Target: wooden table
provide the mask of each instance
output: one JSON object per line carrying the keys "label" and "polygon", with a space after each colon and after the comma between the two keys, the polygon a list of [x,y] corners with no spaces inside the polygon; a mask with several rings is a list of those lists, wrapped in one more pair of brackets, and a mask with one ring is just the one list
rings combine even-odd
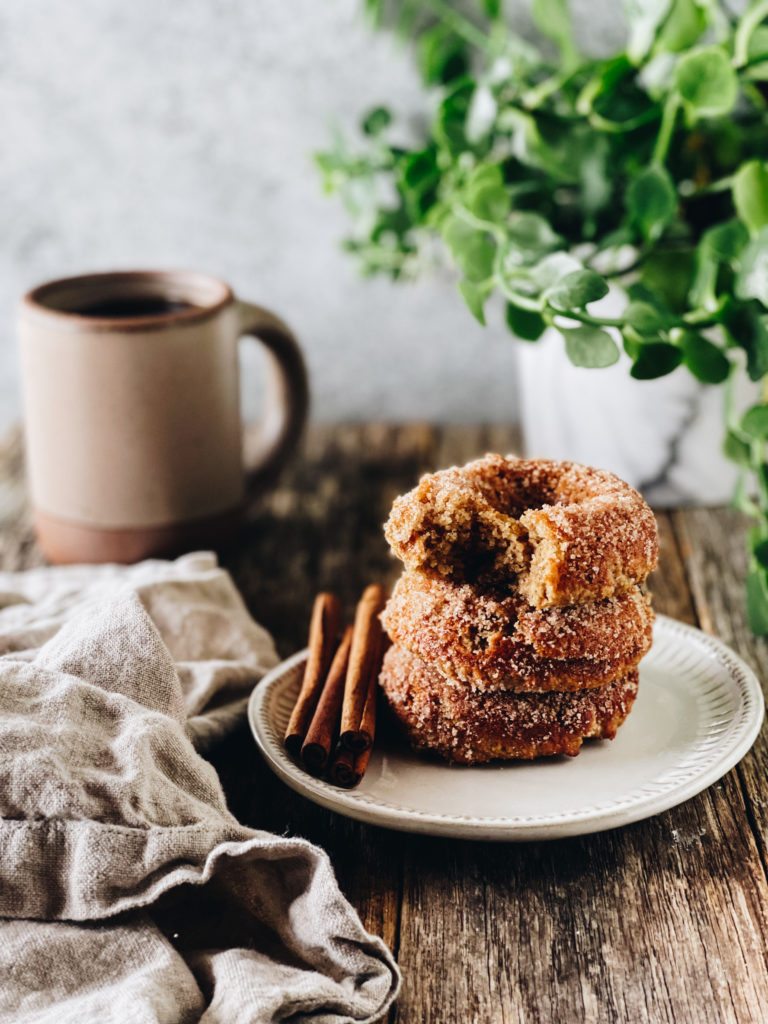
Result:
{"label": "wooden table", "polygon": [[[699,797],[655,818],[611,832],[560,841],[519,844],[457,841],[396,833],[362,825],[326,811],[293,794],[264,767],[245,727],[215,755],[233,811],[247,824],[308,838],[328,850],[342,887],[370,930],[382,936],[395,952],[404,976],[403,992],[390,1018],[398,1024],[576,1024],[580,1022],[703,1024],[768,1020],[768,752],[765,729],[743,764]],[[421,472],[467,459],[488,450],[513,450],[517,439],[503,429],[369,425],[312,430],[301,456],[261,507],[238,547],[224,558],[255,617],[271,629],[284,656],[304,645],[312,597],[319,588],[338,591],[349,613],[365,583],[376,580],[392,583],[400,568],[389,555],[380,530],[394,496],[412,486]],[[768,645],[750,636],[745,620],[741,584],[745,567],[742,521],[728,510],[698,509],[658,514],[662,545],[661,566],[653,582],[656,609],[722,637],[768,680]],[[0,453],[0,563],[8,570],[40,562],[28,522],[18,437]]]}

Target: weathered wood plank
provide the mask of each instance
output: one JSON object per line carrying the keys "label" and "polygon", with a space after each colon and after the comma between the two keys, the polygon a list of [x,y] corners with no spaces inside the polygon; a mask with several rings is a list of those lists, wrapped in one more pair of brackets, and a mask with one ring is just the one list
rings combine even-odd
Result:
{"label": "weathered wood plank", "polygon": [[[692,587],[693,596],[702,627],[725,641],[755,669],[764,691],[768,694],[768,640],[751,634],[745,612],[744,584],[747,568],[744,517],[731,509],[685,509],[674,514],[674,520]],[[758,740],[738,769],[747,798],[751,822],[758,840],[763,860],[768,869],[768,795],[765,788],[768,775],[768,730],[765,723]]]}
{"label": "weathered wood plank", "polygon": [[[523,845],[472,843],[407,836],[367,827],[329,813],[292,793],[270,774],[243,729],[215,754],[234,813],[249,824],[310,838],[328,850],[342,885],[367,925],[398,951],[406,987],[392,1018],[400,1024],[615,1022],[743,1022],[761,1019],[768,1000],[768,889],[748,816],[765,821],[758,768],[741,784],[736,773],[682,807],[620,831],[558,842]],[[491,451],[516,450],[515,435],[500,428],[363,425],[312,430],[301,455],[270,494],[262,499],[237,546],[224,557],[254,614],[272,630],[284,655],[303,645],[312,596],[320,587],[338,590],[349,614],[363,586],[372,578],[393,582],[400,567],[388,554],[380,530],[394,495],[412,486],[422,472]],[[741,527],[722,513],[697,513],[693,521],[661,515],[662,567],[654,583],[656,609],[691,622],[696,618],[685,570],[693,579],[696,610],[703,622],[768,670],[766,646],[745,636],[741,605],[718,596],[726,561],[737,563]],[[0,565],[18,569],[39,560],[25,513],[19,443],[0,454]]]}
{"label": "weathered wood plank", "polygon": [[692,625],[698,624],[691,594],[686,576],[685,567],[675,534],[671,515],[666,512],[657,512],[656,516],[659,532],[660,549],[659,566],[649,579],[649,587],[653,600],[653,608],[658,612]]}
{"label": "weathered wood plank", "polygon": [[257,504],[252,518],[237,544],[223,559],[243,592],[255,616],[272,632],[282,653],[287,654],[304,645],[307,619],[315,592],[322,588],[338,592],[347,614],[351,613],[363,587],[374,579],[391,585],[399,572],[398,563],[390,554],[382,532],[393,498],[427,470],[434,445],[434,429],[421,425],[400,427],[382,424],[366,424],[335,428],[315,428],[307,438],[302,456],[288,468],[275,489]]}
{"label": "weathered wood plank", "polygon": [[437,431],[436,442],[432,455],[430,470],[438,470],[454,464],[460,465],[489,453],[508,454],[519,454],[522,447],[522,438],[518,428],[499,425],[478,426],[463,424],[442,425]]}
{"label": "weathered wood plank", "polygon": [[764,879],[745,817],[738,787],[721,785],[715,799],[701,798],[650,821],[608,834],[546,844],[519,845],[462,844],[436,840],[406,841],[404,893],[399,951],[406,984],[394,1018],[398,1021],[427,1020],[439,1024],[458,1020],[536,1022],[616,1021],[681,1024],[708,1021],[746,1022],[759,1019],[766,1000],[765,944],[767,932]]}
{"label": "weathered wood plank", "polygon": [[[600,1021],[654,1022],[749,1021],[758,1018],[766,990],[752,974],[764,975],[760,938],[765,934],[760,889],[728,885],[735,858],[721,850],[720,835],[732,834],[737,842],[736,856],[750,858],[748,834],[742,843],[736,806],[731,822],[700,815],[693,805],[614,833],[546,844],[520,845],[463,844],[426,840],[408,850],[400,947],[401,965],[411,964],[396,1020],[422,1020],[445,1024],[453,1020],[521,1022]],[[720,801],[720,808],[729,814],[727,801]]]}

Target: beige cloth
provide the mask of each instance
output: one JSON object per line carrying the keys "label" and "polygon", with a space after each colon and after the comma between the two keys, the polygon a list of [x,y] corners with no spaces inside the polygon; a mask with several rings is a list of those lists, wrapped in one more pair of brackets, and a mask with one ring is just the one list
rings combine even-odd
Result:
{"label": "beige cloth", "polygon": [[196,553],[173,562],[148,562],[132,567],[73,567],[0,574],[0,1020],[5,1024],[238,1024],[285,1021],[324,1024],[376,1020],[395,997],[398,971],[382,940],[369,935],[339,891],[326,854],[308,843],[242,827],[230,814],[215,770],[194,749],[222,736],[242,713],[244,696],[277,658],[269,635],[251,619],[229,576],[218,568],[214,556]]}

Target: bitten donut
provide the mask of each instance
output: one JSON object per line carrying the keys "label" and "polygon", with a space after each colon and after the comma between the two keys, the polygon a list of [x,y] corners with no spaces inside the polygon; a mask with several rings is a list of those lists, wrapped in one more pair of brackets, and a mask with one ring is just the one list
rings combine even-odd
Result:
{"label": "bitten donut", "polygon": [[480,693],[441,675],[401,648],[392,646],[385,657],[379,681],[390,707],[415,750],[433,751],[452,761],[468,765],[474,765],[498,759],[528,759],[559,754],[577,755],[585,738],[612,739],[630,711],[638,690],[638,673],[635,669],[599,688],[573,693],[519,694],[504,691]]}
{"label": "bitten donut", "polygon": [[622,593],[643,582],[659,560],[657,529],[653,513],[638,492],[611,473],[569,462],[521,459],[490,454],[461,468],[454,467],[423,477],[415,489],[395,500],[385,531],[388,542],[407,569],[419,569],[456,580],[488,580],[511,586],[535,609],[597,600]]}
{"label": "bitten donut", "polygon": [[534,610],[514,595],[495,595],[477,586],[415,571],[402,573],[382,614],[382,622],[393,643],[408,650],[446,676],[480,689],[506,689],[521,692],[569,691],[601,686],[635,666],[651,646],[653,615],[648,599],[638,587],[612,598],[571,607]]}

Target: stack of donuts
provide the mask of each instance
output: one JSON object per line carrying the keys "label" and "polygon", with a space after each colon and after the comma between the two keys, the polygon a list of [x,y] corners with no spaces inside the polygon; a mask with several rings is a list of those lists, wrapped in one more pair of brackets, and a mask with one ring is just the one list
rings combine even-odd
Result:
{"label": "stack of donuts", "polygon": [[630,711],[638,690],[638,663],[651,646],[653,614],[642,585],[658,559],[658,534],[653,513],[637,492],[611,473],[572,463],[488,455],[479,460],[423,477],[415,489],[396,500],[384,531],[390,545],[405,567],[381,618],[392,644],[384,659],[380,682],[389,704],[416,749],[434,751],[455,762],[477,764],[492,760],[578,753],[584,738],[613,738]]}

